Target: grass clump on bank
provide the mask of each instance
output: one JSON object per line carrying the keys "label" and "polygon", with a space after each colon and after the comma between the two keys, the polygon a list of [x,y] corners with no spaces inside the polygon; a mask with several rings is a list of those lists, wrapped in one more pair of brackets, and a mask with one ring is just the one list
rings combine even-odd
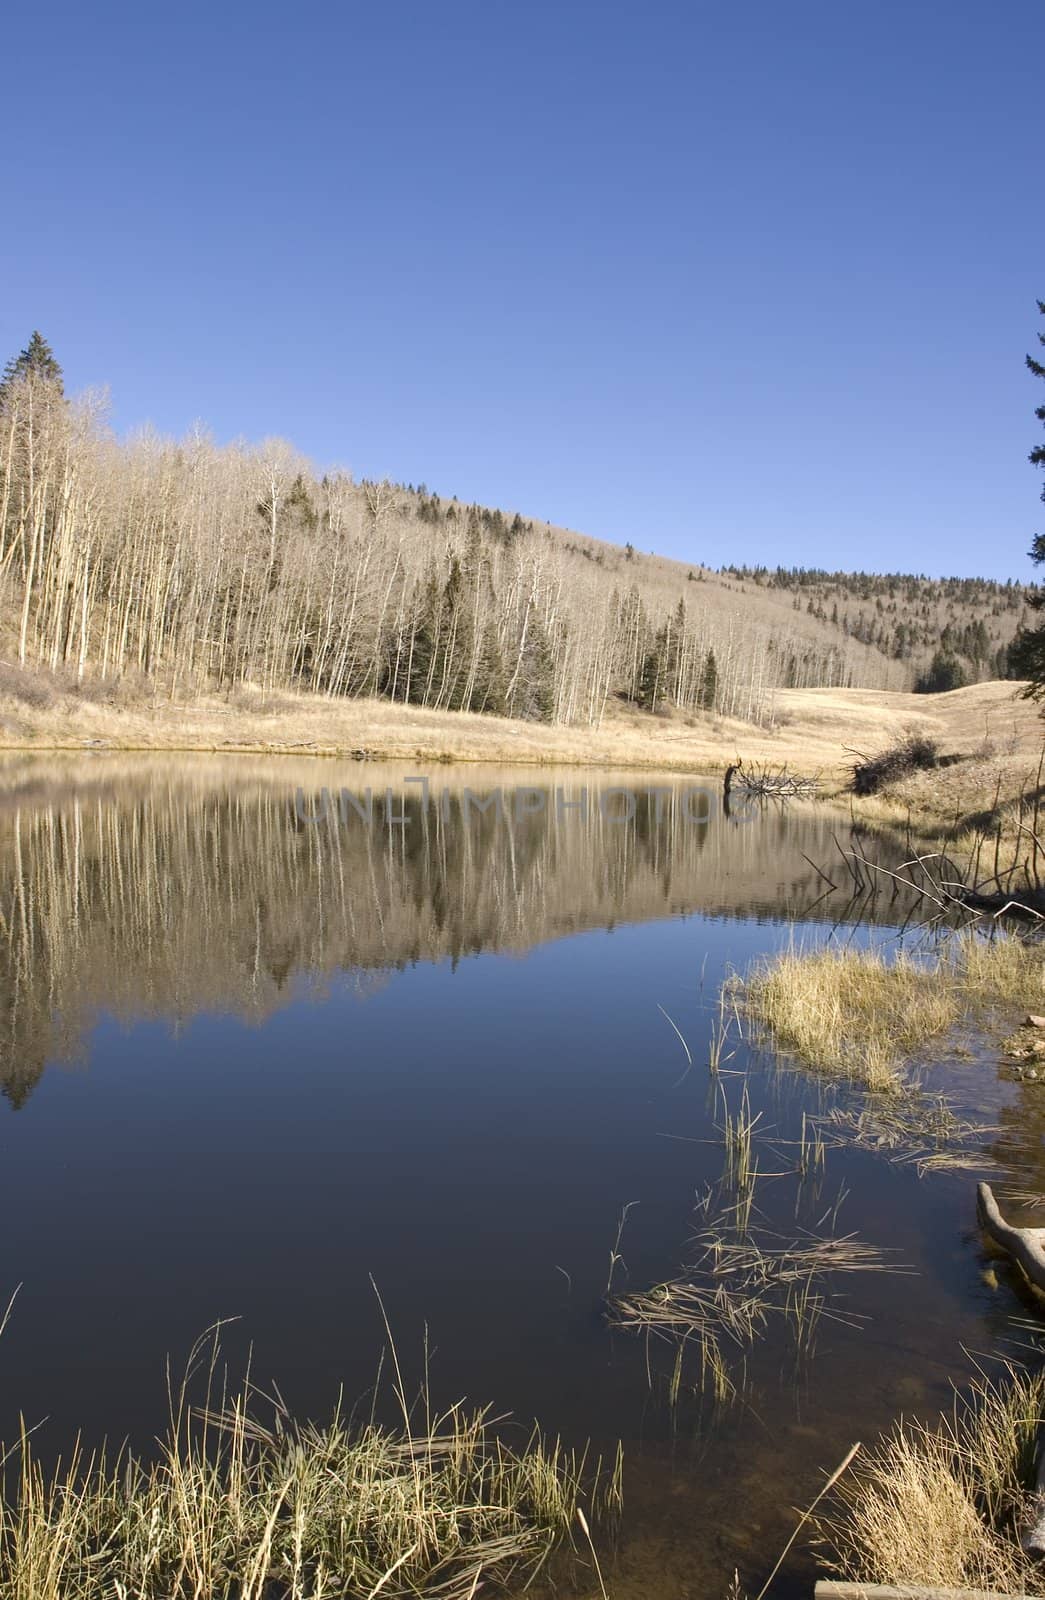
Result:
{"label": "grass clump on bank", "polygon": [[[172,1406],[169,1431],[154,1460],[84,1455],[79,1448],[51,1474],[43,1471],[27,1434],[5,1454],[7,1479],[0,1523],[0,1597],[4,1600],[175,1600],[236,1595],[237,1600],[332,1600],[430,1596],[456,1600],[527,1579],[577,1524],[586,1529],[580,1507],[584,1462],[534,1433],[521,1449],[510,1449],[486,1413],[467,1414],[458,1406],[414,1429],[404,1406],[402,1427],[389,1432],[372,1421],[353,1427],[338,1414],[326,1425],[296,1424],[278,1404],[269,1424],[256,1420],[249,1386],[216,1411],[190,1409],[183,1392]],[[620,1490],[616,1469],[598,1503],[616,1502]]]}
{"label": "grass clump on bank", "polygon": [[967,932],[944,941],[934,958],[918,963],[903,953],[888,962],[879,951],[828,948],[812,951],[789,950],[753,972],[739,986],[739,997],[748,1015],[771,1037],[775,1045],[817,1069],[883,1094],[897,1094],[905,1087],[901,1069],[905,1058],[968,1016],[1006,1006],[1041,1007],[1045,996],[1045,962],[1040,947],[1004,937],[988,941]]}
{"label": "grass clump on bank", "polygon": [[[978,749],[922,762],[908,758],[924,742],[915,737],[852,769],[849,806],[854,815],[901,832],[914,859],[901,872],[933,903],[965,904],[996,913],[1015,904],[1039,916],[1045,914],[1045,849],[1042,845],[1041,809],[1045,794],[1045,752],[1039,731],[1030,750],[1017,733],[1000,748],[986,738]],[[915,840],[927,848],[919,853]]]}
{"label": "grass clump on bank", "polygon": [[874,1450],[859,1457],[852,1473],[841,1482],[831,1511],[819,1527],[834,1552],[838,1571],[857,1582],[978,1589],[1011,1593],[1040,1592],[1040,1574],[1019,1546],[1020,1526],[1033,1514],[1034,1446],[1045,1403],[1045,1373],[1034,1376],[1008,1371],[1001,1382],[981,1381],[936,1428],[902,1420]]}

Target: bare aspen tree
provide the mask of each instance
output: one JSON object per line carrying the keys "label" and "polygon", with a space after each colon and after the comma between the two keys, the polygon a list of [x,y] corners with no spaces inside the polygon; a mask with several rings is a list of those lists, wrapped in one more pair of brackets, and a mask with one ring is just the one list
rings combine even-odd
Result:
{"label": "bare aspen tree", "polygon": [[0,397],[0,599],[17,659],[80,678],[141,672],[173,694],[298,688],[330,696],[381,695],[402,703],[599,725],[614,697],[655,710],[704,710],[758,721],[772,717],[777,689],[818,685],[906,686],[911,669],[860,638],[792,609],[764,605],[722,583],[714,590],[687,581],[681,568],[564,537],[545,527],[384,482],[356,482],[345,472],[319,475],[283,440],[219,447],[199,429],[179,443],[144,433],[121,443],[108,434],[99,400],[70,402],[47,376],[33,371],[6,382]]}

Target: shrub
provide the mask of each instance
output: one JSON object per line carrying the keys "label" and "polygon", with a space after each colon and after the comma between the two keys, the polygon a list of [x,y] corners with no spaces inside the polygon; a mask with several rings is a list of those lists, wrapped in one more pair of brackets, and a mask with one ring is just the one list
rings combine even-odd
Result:
{"label": "shrub", "polygon": [[42,671],[30,671],[12,664],[0,663],[0,695],[36,709],[45,709],[52,705],[55,697],[55,687],[50,675]]}
{"label": "shrub", "polygon": [[885,786],[915,771],[931,769],[939,763],[938,747],[934,739],[916,733],[908,733],[899,743],[854,766],[852,772],[851,789],[854,794],[864,796],[876,794]]}

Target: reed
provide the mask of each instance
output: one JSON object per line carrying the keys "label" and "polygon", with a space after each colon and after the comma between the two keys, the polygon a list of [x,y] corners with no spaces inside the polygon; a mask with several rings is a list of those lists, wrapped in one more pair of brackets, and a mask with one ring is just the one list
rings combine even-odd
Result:
{"label": "reed", "polygon": [[745,1083],[737,1113],[731,1113],[723,1090],[723,1131],[725,1154],[725,1181],[742,1196],[753,1187],[757,1174],[757,1165],[753,1153],[755,1131],[762,1114],[752,1115],[747,1087]]}
{"label": "reed", "polygon": [[700,1352],[700,1387],[722,1399],[737,1393],[724,1352],[744,1353],[766,1332],[771,1320],[778,1319],[788,1325],[798,1351],[808,1351],[821,1318],[852,1322],[833,1302],[830,1280],[839,1275],[862,1271],[904,1270],[891,1263],[886,1253],[851,1236],[806,1235],[788,1241],[766,1232],[752,1233],[746,1208],[738,1205],[697,1233],[690,1262],[676,1278],[645,1289],[622,1292],[609,1299],[608,1314],[612,1326],[677,1343],[673,1393],[678,1394],[682,1352],[692,1344]]}
{"label": "reed", "polygon": [[732,1024],[735,1019],[739,1024],[739,1018],[732,997],[731,985],[725,984],[720,988],[717,1005],[717,1017],[714,1023],[709,1037],[708,1056],[708,1065],[711,1076],[716,1079],[722,1070],[725,1062],[733,1058],[734,1051],[725,1052],[730,1039]]}
{"label": "reed", "polygon": [[826,1133],[825,1142],[847,1146],[855,1144],[878,1153],[894,1164],[914,1164],[920,1176],[932,1171],[984,1170],[994,1162],[982,1149],[986,1140],[999,1130],[995,1125],[961,1119],[943,1096],[929,1097],[915,1090],[903,1097],[872,1097],[859,1109],[834,1107],[821,1124]]}
{"label": "reed", "polygon": [[535,1432],[517,1448],[507,1442],[501,1419],[457,1405],[435,1416],[425,1390],[417,1422],[404,1404],[398,1428],[352,1424],[337,1411],[325,1424],[295,1422],[277,1398],[262,1421],[257,1394],[248,1381],[232,1398],[220,1398],[214,1343],[210,1351],[203,1405],[191,1406],[188,1387],[199,1368],[203,1346],[198,1346],[185,1381],[172,1396],[168,1430],[154,1459],[86,1454],[79,1446],[50,1472],[44,1469],[26,1432],[7,1456],[9,1481],[0,1517],[0,1595],[5,1600],[167,1600],[236,1595],[241,1600],[323,1600],[433,1596],[461,1600],[492,1587],[527,1581],[582,1517],[582,1485],[600,1508],[619,1502],[620,1459],[604,1473]]}
{"label": "reed", "polygon": [[865,1453],[839,1489],[819,1528],[834,1553],[835,1566],[848,1578],[871,1583],[985,1590],[1007,1593],[1041,1592],[1037,1574],[1018,1544],[1019,1525],[1032,1500],[1034,1442],[1045,1405],[1045,1374],[1032,1375],[1007,1369],[997,1381],[981,1379],[936,1426],[902,1420],[876,1448]]}
{"label": "reed", "polygon": [[796,1169],[803,1181],[823,1174],[826,1162],[826,1144],[817,1124],[803,1111]]}
{"label": "reed", "polygon": [[1014,1006],[1041,1006],[1045,997],[1045,961],[1040,945],[1002,936],[989,940],[968,931],[940,942],[933,954],[919,962],[902,953],[888,962],[880,951],[827,948],[810,951],[791,949],[753,970],[736,988],[738,1002],[776,1046],[823,1073],[854,1082],[882,1096],[899,1095],[911,1086],[901,1070],[906,1059],[964,1019],[985,1020],[990,1012]]}

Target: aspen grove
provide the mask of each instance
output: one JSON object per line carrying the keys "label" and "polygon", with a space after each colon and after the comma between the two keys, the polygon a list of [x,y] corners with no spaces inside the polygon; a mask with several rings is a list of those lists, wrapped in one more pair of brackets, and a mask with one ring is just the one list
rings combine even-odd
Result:
{"label": "aspen grove", "polygon": [[29,360],[25,351],[0,384],[0,625],[4,656],[78,680],[145,676],[172,696],[221,691],[244,685],[497,713],[519,718],[597,725],[611,696],[653,712],[675,707],[765,722],[778,686],[903,686],[887,660],[852,639],[823,639],[797,616],[792,630],[753,617],[695,574],[676,567],[670,581],[627,548],[573,543],[559,529],[387,482],[356,481],[346,472],[319,473],[281,439],[219,446],[201,430],[176,443],[147,432],[125,441],[113,437],[98,396],[65,397],[58,367]]}

